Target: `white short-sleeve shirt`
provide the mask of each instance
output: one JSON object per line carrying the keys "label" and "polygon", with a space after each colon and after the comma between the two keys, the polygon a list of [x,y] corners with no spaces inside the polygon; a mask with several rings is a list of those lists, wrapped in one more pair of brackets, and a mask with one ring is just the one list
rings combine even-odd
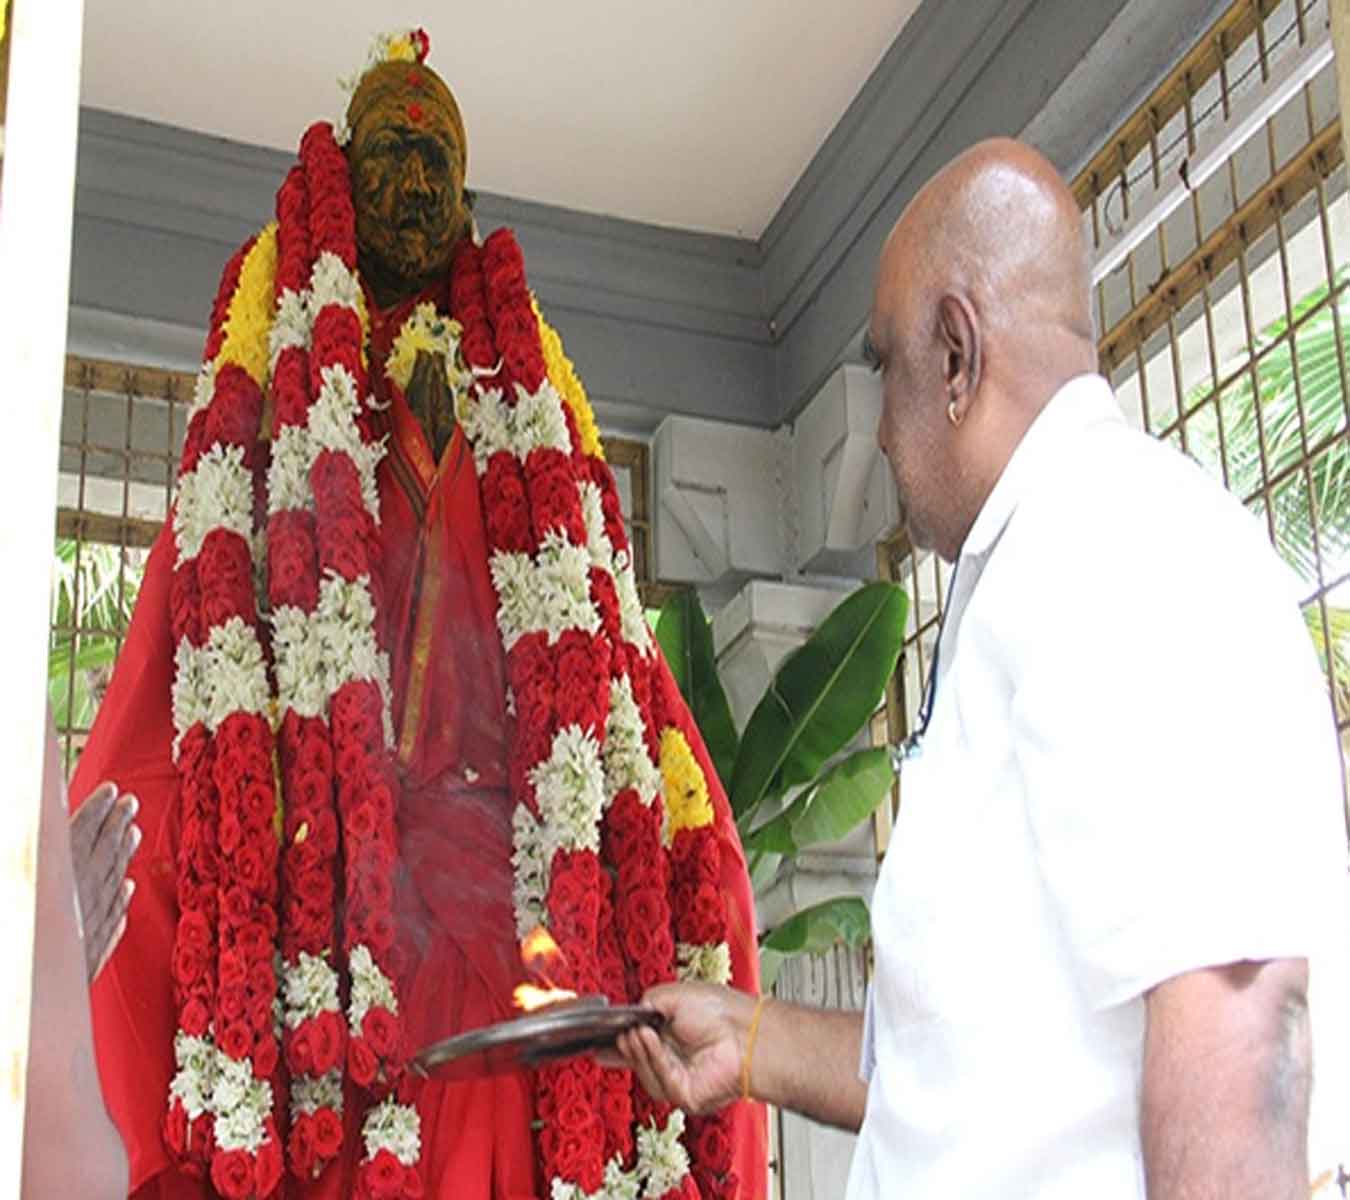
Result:
{"label": "white short-sleeve shirt", "polygon": [[1335,1106],[1340,1128],[1350,1127],[1336,1084],[1345,1055],[1334,1050],[1346,1005],[1319,996],[1319,963],[1344,945],[1346,839],[1330,703],[1290,574],[1272,552],[1262,526],[1193,462],[1127,426],[1105,380],[1085,375],[1064,386],[1028,431],[965,540],[949,605],[932,719],[920,756],[903,765],[900,812],[872,905],[876,960],[863,1061],[869,1100],[850,1179],[848,1198],[985,1196],[1128,1200],[1145,1196],[1138,1128],[1145,990],[1181,972],[1212,965],[1289,956],[1311,958],[1317,1102]]}

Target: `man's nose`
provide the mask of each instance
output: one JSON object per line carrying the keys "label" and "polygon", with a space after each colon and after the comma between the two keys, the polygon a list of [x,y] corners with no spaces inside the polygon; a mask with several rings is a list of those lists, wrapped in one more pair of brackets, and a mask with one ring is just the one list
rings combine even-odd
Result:
{"label": "man's nose", "polygon": [[408,155],[404,167],[402,184],[406,192],[426,195],[431,193],[432,189],[427,179],[424,165],[420,154],[414,153]]}

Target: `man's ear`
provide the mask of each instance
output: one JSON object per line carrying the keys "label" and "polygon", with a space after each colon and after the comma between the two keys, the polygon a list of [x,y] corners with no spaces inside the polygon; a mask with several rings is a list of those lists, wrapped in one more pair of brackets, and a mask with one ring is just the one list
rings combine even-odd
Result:
{"label": "man's ear", "polygon": [[982,339],[976,314],[967,296],[948,292],[940,298],[938,310],[938,332],[943,352],[943,376],[948,395],[956,406],[955,413],[957,419],[963,418],[980,385],[982,369]]}

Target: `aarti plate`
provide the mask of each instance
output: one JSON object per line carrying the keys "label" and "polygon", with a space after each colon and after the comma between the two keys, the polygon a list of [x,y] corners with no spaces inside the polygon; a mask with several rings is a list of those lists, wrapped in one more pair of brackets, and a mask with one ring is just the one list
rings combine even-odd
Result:
{"label": "aarti plate", "polygon": [[590,996],[551,1005],[532,1013],[435,1042],[421,1049],[410,1061],[413,1069],[427,1078],[464,1079],[528,1069],[547,1063],[612,1047],[620,1033],[643,1026],[659,1029],[665,1019],[656,1009],[640,1006],[610,1006],[604,997]]}

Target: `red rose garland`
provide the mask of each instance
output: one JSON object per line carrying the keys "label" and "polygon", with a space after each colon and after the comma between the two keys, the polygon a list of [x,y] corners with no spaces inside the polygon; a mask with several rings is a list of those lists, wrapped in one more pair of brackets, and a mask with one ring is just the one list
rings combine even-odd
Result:
{"label": "red rose garland", "polygon": [[[287,1143],[289,1165],[296,1177],[315,1178],[340,1149],[342,1134],[340,1067],[346,1056],[346,1028],[341,1016],[335,963],[338,829],[333,792],[333,754],[329,726],[322,713],[298,707],[289,687],[291,646],[281,645],[278,670],[281,717],[278,744],[285,805],[282,934],[285,1061],[291,1075],[291,1123]],[[279,315],[272,335],[273,444],[284,448],[304,438],[310,408],[307,294],[314,257],[309,226],[309,188],[303,165],[291,169],[277,197],[278,265],[275,287]],[[312,621],[319,601],[319,566],[313,506],[277,507],[299,498],[278,477],[267,522],[269,599],[274,614],[291,609]],[[283,449],[278,471],[287,471]]]}

